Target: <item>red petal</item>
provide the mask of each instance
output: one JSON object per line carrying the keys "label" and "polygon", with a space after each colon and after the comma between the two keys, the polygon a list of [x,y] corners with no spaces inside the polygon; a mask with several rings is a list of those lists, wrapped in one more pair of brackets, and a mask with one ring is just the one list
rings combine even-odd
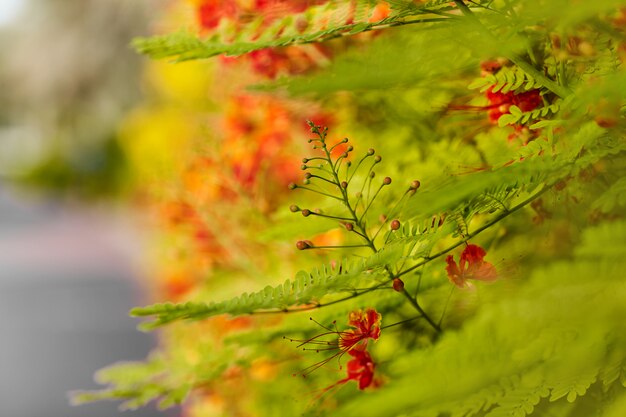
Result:
{"label": "red petal", "polygon": [[465,270],[464,265],[466,261],[471,264],[477,262],[482,262],[484,257],[486,256],[486,251],[482,248],[476,245],[470,244],[465,249],[462,253],[460,258],[461,270]]}
{"label": "red petal", "polygon": [[373,372],[365,371],[359,380],[359,390],[363,390],[368,387],[372,383],[373,379]]}
{"label": "red petal", "polygon": [[465,281],[459,268],[452,255],[448,255],[446,259],[447,264],[446,269],[447,274],[450,281],[455,285],[461,288],[465,287]]}
{"label": "red petal", "polygon": [[498,277],[497,270],[491,263],[487,262],[483,262],[479,267],[473,274],[472,279],[484,281],[495,281]]}

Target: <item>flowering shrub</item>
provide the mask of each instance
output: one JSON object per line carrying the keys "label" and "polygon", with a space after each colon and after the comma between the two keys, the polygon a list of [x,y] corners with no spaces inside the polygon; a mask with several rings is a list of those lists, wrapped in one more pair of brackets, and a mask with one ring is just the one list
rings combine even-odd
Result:
{"label": "flowering shrub", "polygon": [[[163,408],[182,403],[184,416],[237,415],[245,416],[300,415],[311,411],[352,416],[441,416],[624,415],[626,362],[624,317],[624,219],[625,129],[624,12],[619,1],[609,0],[587,5],[568,1],[325,1],[307,2],[203,0],[192,4],[198,35],[182,32],[135,40],[136,49],[153,57],[195,62],[178,64],[178,76],[151,78],[161,97],[129,117],[128,152],[138,171],[135,186],[144,206],[159,214],[155,227],[163,237],[155,267],[155,304],[131,310],[146,331],[161,328],[159,348],[144,362],[113,365],[96,376],[107,387],[101,391],[76,393],[75,400],[119,399],[130,409],[154,400]],[[311,354],[323,356],[311,366]]]}

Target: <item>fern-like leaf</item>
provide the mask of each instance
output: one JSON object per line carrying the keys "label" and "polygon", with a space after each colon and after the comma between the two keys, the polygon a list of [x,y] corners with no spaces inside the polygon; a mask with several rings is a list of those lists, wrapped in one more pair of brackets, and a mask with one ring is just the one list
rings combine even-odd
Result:
{"label": "fern-like leaf", "polygon": [[542,86],[532,75],[528,74],[515,65],[514,67],[504,67],[494,74],[488,74],[487,76],[476,79],[467,87],[471,89],[479,89],[480,92],[484,92],[491,88],[492,92],[500,92],[505,94],[511,91],[517,93],[527,91],[538,88]]}
{"label": "fern-like leaf", "polygon": [[260,311],[284,311],[290,307],[305,306],[318,303],[321,298],[329,294],[340,293],[354,293],[354,287],[365,279],[368,286],[374,286],[378,284],[376,272],[383,269],[385,265],[395,261],[401,257],[400,251],[395,248],[381,251],[365,259],[345,260],[337,266],[325,266],[308,272],[302,271],[298,272],[293,280],[286,280],[283,285],[273,286],[266,286],[263,290],[253,293],[246,293],[226,301],[206,303],[201,302],[173,303],[160,303],[145,307],[133,308],[129,314],[136,317],[145,317],[152,316],[156,317],[154,321],[143,323],[140,327],[144,330],[150,330],[177,320],[199,320],[222,314],[236,315],[253,314]]}
{"label": "fern-like leaf", "polygon": [[[182,32],[148,38],[136,38],[132,43],[136,50],[153,58],[173,58],[178,61],[208,58],[221,54],[236,56],[266,48],[318,42],[341,36],[352,35],[382,27],[447,19],[443,18],[429,18],[415,17],[429,12],[425,7],[396,11],[386,18],[376,22],[367,21],[371,8],[370,2],[356,2],[353,9],[350,2],[331,2],[326,5],[311,7],[303,13],[275,21],[266,26],[262,26],[259,19],[240,26],[232,36],[218,34],[208,39],[201,39],[188,32]],[[359,21],[354,18],[364,19]]]}

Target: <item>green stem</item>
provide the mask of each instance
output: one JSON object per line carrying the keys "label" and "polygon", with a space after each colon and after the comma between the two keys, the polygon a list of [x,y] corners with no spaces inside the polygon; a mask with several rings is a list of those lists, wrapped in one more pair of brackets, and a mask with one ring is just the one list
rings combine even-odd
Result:
{"label": "green stem", "polygon": [[545,186],[543,189],[507,211],[504,212],[487,223],[466,236],[464,240],[459,241],[445,249],[433,255],[428,256],[422,261],[405,270],[398,273],[397,276],[399,277],[411,272],[416,269],[446,254],[452,250],[463,244],[468,240],[476,236],[502,220],[512,214],[524,207],[539,197],[551,188],[557,182]]}
{"label": "green stem", "polygon": [[439,325],[432,320],[425,312],[421,307],[415,298],[412,297],[404,287],[402,290],[402,294],[406,297],[409,302],[435,330],[438,334],[439,333],[443,332]]}

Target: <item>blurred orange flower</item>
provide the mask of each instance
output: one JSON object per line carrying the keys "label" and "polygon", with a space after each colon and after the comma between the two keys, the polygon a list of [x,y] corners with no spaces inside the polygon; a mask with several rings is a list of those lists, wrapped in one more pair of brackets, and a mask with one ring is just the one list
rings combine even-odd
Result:
{"label": "blurred orange flower", "polygon": [[461,255],[458,266],[452,255],[449,255],[446,259],[447,266],[446,270],[449,280],[455,285],[460,288],[466,288],[472,285],[467,281],[470,279],[485,281],[494,281],[498,276],[496,269],[492,264],[483,260],[486,255],[486,251],[482,248],[476,245],[470,244],[464,250]]}

